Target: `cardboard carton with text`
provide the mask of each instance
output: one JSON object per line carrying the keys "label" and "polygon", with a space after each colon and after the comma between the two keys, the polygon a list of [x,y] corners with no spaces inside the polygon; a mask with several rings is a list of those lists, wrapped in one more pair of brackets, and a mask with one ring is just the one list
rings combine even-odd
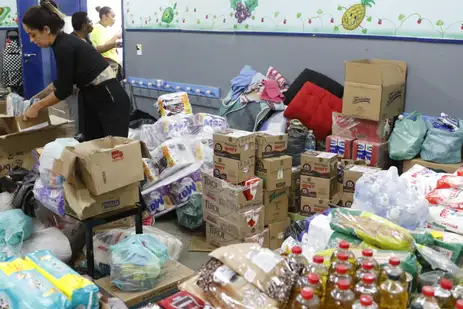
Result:
{"label": "cardboard carton with text", "polygon": [[264,223],[265,227],[271,223],[281,221],[288,217],[288,209],[289,205],[288,194],[288,189],[286,188],[277,190],[271,191],[264,190],[264,204],[265,210],[264,219],[265,217]]}
{"label": "cardboard carton with text", "polygon": [[264,159],[258,159],[256,163],[256,175],[264,180],[264,189],[271,191],[290,187],[292,178],[292,157],[284,155],[286,156],[275,157]]}
{"label": "cardboard carton with text", "polygon": [[226,232],[216,225],[212,224],[206,222],[206,240],[208,244],[219,247],[225,246],[233,244],[244,243],[242,242],[249,243],[258,243],[262,245],[264,244],[264,240],[265,236],[264,232],[258,233],[254,235],[244,238],[243,240],[235,238]]}
{"label": "cardboard carton with text", "polygon": [[248,159],[240,160],[236,160],[218,156],[214,154],[213,158],[214,168],[214,176],[218,178],[222,179],[234,184],[239,184],[253,177],[254,176],[255,162],[255,158],[253,157]]}
{"label": "cardboard carton with text", "polygon": [[300,214],[304,216],[310,216],[317,213],[321,213],[330,208],[330,205],[339,205],[341,196],[341,193],[337,193],[332,199],[320,199],[308,197],[301,197],[301,209]]}
{"label": "cardboard carton with text", "polygon": [[290,218],[287,217],[281,221],[272,223],[268,225],[269,233],[269,249],[274,250],[279,249],[283,243],[285,239],[285,234],[286,228],[290,226],[291,222]]}
{"label": "cardboard carton with text", "polygon": [[337,192],[337,177],[333,177],[329,179],[307,176],[301,176],[301,181],[300,185],[301,191],[301,196],[314,198],[321,199],[331,199]]}
{"label": "cardboard carton with text", "polygon": [[265,158],[276,157],[281,156],[285,154],[287,149],[288,135],[281,133],[278,134],[276,133],[258,132],[256,135],[256,158]]}
{"label": "cardboard carton with text", "polygon": [[350,166],[344,169],[343,180],[343,192],[348,193],[355,193],[355,185],[357,181],[361,178],[363,174],[368,173],[374,173],[381,170],[382,169],[372,167],[356,165],[352,166]]}
{"label": "cardboard carton with text", "polygon": [[310,151],[306,151],[301,156],[301,175],[325,178],[329,179],[337,175],[338,156],[339,155],[327,152]]}
{"label": "cardboard carton with text", "polygon": [[255,133],[251,132],[231,129],[228,129],[223,131],[214,133],[213,135],[214,153],[215,156],[231,159],[240,161],[249,159],[255,157]]}

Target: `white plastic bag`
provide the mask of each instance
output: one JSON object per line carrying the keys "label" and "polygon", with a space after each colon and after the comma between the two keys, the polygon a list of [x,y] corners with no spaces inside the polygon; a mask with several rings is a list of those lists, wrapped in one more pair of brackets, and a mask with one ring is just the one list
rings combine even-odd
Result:
{"label": "white plastic bag", "polygon": [[0,211],[5,211],[14,209],[12,203],[14,195],[10,193],[5,191],[6,192],[0,193]]}
{"label": "white plastic bag", "polygon": [[50,227],[39,231],[34,231],[34,232],[29,239],[25,240],[21,249],[21,254],[25,255],[41,250],[49,250],[60,260],[66,263],[70,261],[72,254],[70,243],[66,236],[58,229],[54,227]]}
{"label": "white plastic bag", "polygon": [[52,187],[62,187],[64,181],[63,177],[59,175],[55,175],[52,171],[53,165],[55,160],[60,158],[62,153],[67,146],[74,146],[80,143],[72,138],[59,138],[53,142],[46,144],[41,153],[39,161],[39,168],[40,178],[45,186]]}
{"label": "white plastic bag", "polygon": [[424,196],[420,196],[415,189],[411,186],[404,179],[400,178],[396,167],[392,167],[386,171],[379,171],[375,173],[366,173],[357,181],[355,190],[354,201],[352,208],[373,213],[407,229],[414,230],[419,227],[424,227],[426,221],[429,213],[428,204]]}
{"label": "white plastic bag", "polygon": [[421,196],[424,197],[436,188],[437,182],[444,174],[434,172],[434,171],[420,165],[416,164],[412,168],[401,175],[400,178],[404,180],[411,187]]}
{"label": "white plastic bag", "polygon": [[441,206],[435,206],[429,208],[428,227],[434,229],[441,230],[445,230],[459,234],[463,236],[463,211],[456,210],[449,207]]}
{"label": "white plastic bag", "polygon": [[212,134],[202,134],[191,138],[191,146],[196,159],[198,161],[202,162],[201,170],[204,172],[211,172],[213,169],[213,157],[214,153],[213,144],[213,138]]}

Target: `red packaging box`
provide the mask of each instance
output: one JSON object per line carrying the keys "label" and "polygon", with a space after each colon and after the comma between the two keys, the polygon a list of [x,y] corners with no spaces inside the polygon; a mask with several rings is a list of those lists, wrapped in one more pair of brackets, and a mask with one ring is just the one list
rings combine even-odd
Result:
{"label": "red packaging box", "polygon": [[393,128],[393,118],[388,118],[381,121],[375,121],[355,118],[341,114],[342,113],[333,112],[332,117],[332,134],[338,136],[347,137],[353,139],[357,139],[366,140],[379,143],[387,141]]}
{"label": "red packaging box", "polygon": [[364,140],[355,140],[353,143],[352,160],[358,160],[365,161],[366,165],[374,167],[382,168],[386,168],[389,163],[388,150],[388,142],[380,143],[373,142]]}
{"label": "red packaging box", "polygon": [[352,150],[354,139],[352,138],[338,136],[334,135],[331,135],[326,137],[325,145],[326,149],[324,150],[327,152],[338,154],[341,158],[346,159],[352,159]]}

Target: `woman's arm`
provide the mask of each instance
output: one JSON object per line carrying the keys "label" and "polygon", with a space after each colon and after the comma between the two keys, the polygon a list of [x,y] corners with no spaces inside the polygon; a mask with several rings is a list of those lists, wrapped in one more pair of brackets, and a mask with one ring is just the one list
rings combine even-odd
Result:
{"label": "woman's arm", "polygon": [[43,99],[49,95],[51,93],[55,91],[55,87],[53,83],[52,82],[49,86],[31,98],[31,100],[36,99],[42,100]]}
{"label": "woman's arm", "polygon": [[37,118],[39,112],[42,110],[52,106],[58,104],[61,100],[56,97],[53,91],[52,93],[48,94],[45,98],[33,104],[28,108],[24,114],[24,118],[27,120],[28,119],[33,119]]}

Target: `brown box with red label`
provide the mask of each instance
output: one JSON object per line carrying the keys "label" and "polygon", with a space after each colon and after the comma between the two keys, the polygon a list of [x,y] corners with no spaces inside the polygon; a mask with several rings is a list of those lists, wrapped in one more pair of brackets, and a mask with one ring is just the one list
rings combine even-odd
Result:
{"label": "brown box with red label", "polygon": [[256,163],[256,175],[264,180],[264,189],[271,191],[290,187],[292,178],[292,157],[284,155],[286,156],[263,159],[258,159]]}
{"label": "brown box with red label", "polygon": [[329,179],[307,176],[301,176],[301,182],[300,186],[301,190],[301,197],[309,197],[319,199],[331,199],[337,192],[337,177],[333,177]]}
{"label": "brown box with red label", "polygon": [[355,140],[353,144],[353,150],[352,159],[365,161],[365,164],[369,166],[383,168],[387,168],[390,163],[388,151],[388,142],[380,143],[372,142],[364,140]]}
{"label": "brown box with red label", "polygon": [[215,156],[220,157],[231,159],[239,161],[247,160],[255,157],[256,137],[255,133],[251,132],[231,129],[228,129],[223,131],[214,133],[213,135],[214,153]]}
{"label": "brown box with red label", "polygon": [[257,132],[256,135],[256,158],[265,158],[276,157],[281,156],[286,154],[288,139],[288,134],[279,133],[281,134],[266,132]]}
{"label": "brown box with red label", "polygon": [[301,175],[331,179],[333,177],[337,175],[337,169],[338,155],[333,153],[325,152],[311,151],[307,151],[301,155]]}
{"label": "brown box with red label", "polygon": [[337,205],[341,202],[340,201],[341,194],[337,194],[331,199],[320,199],[302,196],[301,199],[301,209],[300,214],[304,216],[310,216],[317,213],[321,213],[330,208],[331,205]]}
{"label": "brown box with red label", "polygon": [[331,135],[326,137],[325,144],[325,148],[326,152],[328,152],[336,154],[341,158],[346,159],[351,159],[352,157],[352,151],[353,143],[355,139],[352,138],[342,137],[334,135]]}
{"label": "brown box with red label", "polygon": [[224,180],[233,184],[239,184],[253,177],[255,169],[255,158],[253,157],[248,159],[240,160],[236,160],[218,156],[214,155],[213,161],[214,165],[214,176],[220,179]]}

